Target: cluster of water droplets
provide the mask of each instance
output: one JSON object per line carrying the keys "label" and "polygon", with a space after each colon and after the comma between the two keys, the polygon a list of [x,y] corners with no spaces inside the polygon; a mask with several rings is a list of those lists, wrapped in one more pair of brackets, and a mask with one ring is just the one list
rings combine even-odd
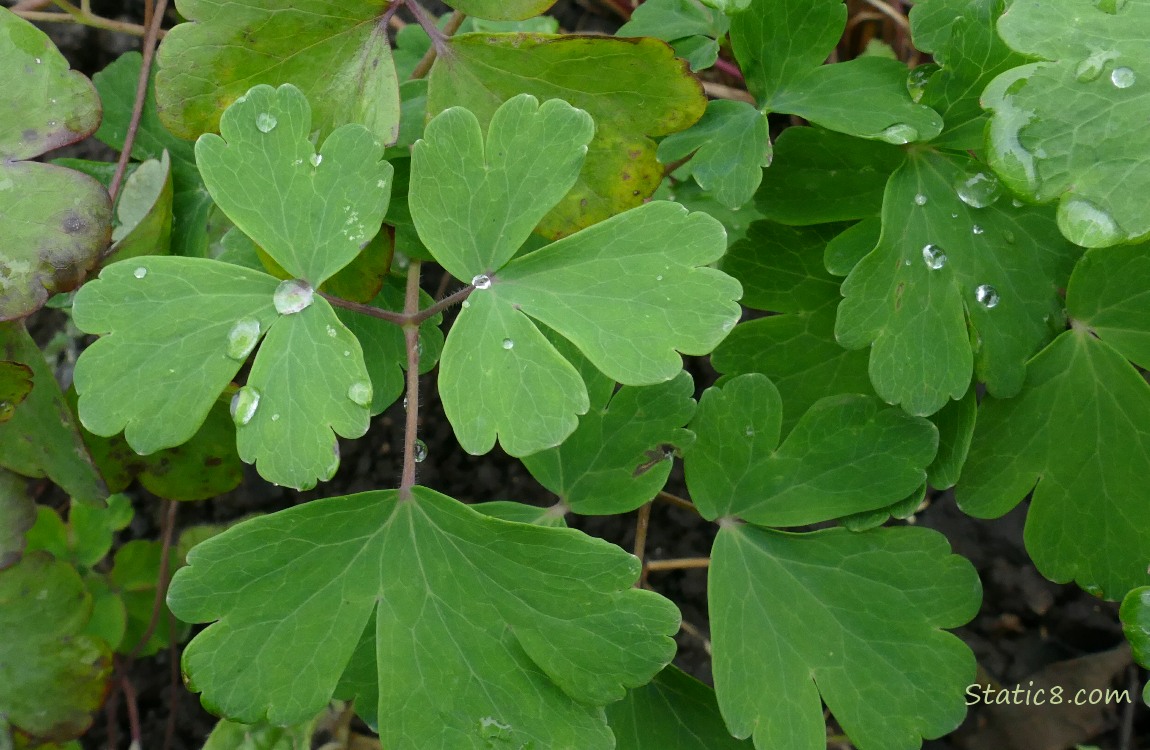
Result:
{"label": "cluster of water droplets", "polygon": [[244,385],[234,394],[230,404],[230,412],[233,420],[237,426],[244,426],[250,423],[256,412],[260,403],[261,395],[259,391],[253,387]]}
{"label": "cluster of water droplets", "polygon": [[273,302],[277,312],[283,315],[288,315],[298,313],[310,306],[314,297],[314,289],[305,281],[298,279],[291,279],[282,282],[277,288],[273,296]]}

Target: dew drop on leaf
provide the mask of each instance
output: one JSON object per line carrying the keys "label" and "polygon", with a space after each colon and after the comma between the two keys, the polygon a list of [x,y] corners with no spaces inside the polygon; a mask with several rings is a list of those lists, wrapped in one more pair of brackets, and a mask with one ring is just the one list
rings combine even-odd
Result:
{"label": "dew drop on leaf", "polygon": [[510,740],[512,737],[512,727],[499,721],[492,717],[484,717],[480,722],[479,734],[481,738],[491,740]]}
{"label": "dew drop on leaf", "polygon": [[937,64],[927,64],[916,67],[909,72],[907,79],[907,90],[912,100],[916,103],[920,102],[930,79],[940,68]]}
{"label": "dew drop on leaf", "polygon": [[254,388],[249,386],[243,386],[233,396],[230,406],[230,413],[236,425],[241,426],[247,425],[255,415],[260,401],[260,392]]}
{"label": "dew drop on leaf", "polygon": [[337,329],[332,326],[328,325],[326,328],[327,335],[331,338],[335,338],[338,333]]}
{"label": "dew drop on leaf", "polygon": [[933,244],[926,244],[922,250],[922,255],[924,262],[928,268],[935,270],[943,268],[947,262],[947,256],[940,246]]}
{"label": "dew drop on leaf", "polygon": [[972,233],[975,235],[982,235],[985,230],[979,225],[976,224],[972,226]]}
{"label": "dew drop on leaf", "polygon": [[313,154],[309,160],[313,167],[318,167],[322,163],[323,159],[322,154]]}
{"label": "dew drop on leaf", "polygon": [[484,274],[474,276],[471,283],[477,290],[485,290],[490,288],[492,282],[489,276]]}
{"label": "dew drop on leaf", "polygon": [[283,315],[298,313],[311,305],[314,294],[313,288],[305,281],[298,279],[291,279],[282,282],[277,288],[273,296],[274,305],[277,311]]}
{"label": "dew drop on leaf", "polygon": [[986,284],[982,284],[977,287],[975,291],[976,300],[987,309],[991,309],[995,307],[999,304],[1000,298],[998,292],[992,285]]}
{"label": "dew drop on leaf", "polygon": [[138,279],[143,279],[147,274],[147,269],[143,267],[137,267],[133,272],[133,276]]}
{"label": "dew drop on leaf", "polygon": [[357,381],[350,386],[347,394],[349,399],[354,403],[360,406],[366,407],[370,405],[373,396],[371,384],[363,381]]}
{"label": "dew drop on leaf", "polygon": [[427,458],[428,450],[426,443],[418,438],[414,444],[414,453],[413,457],[415,462],[418,463],[422,462]]}
{"label": "dew drop on leaf", "polygon": [[974,208],[985,208],[996,202],[1002,193],[1002,186],[999,180],[992,174],[980,171],[972,174],[965,175],[956,188],[957,195],[963,203]]}
{"label": "dew drop on leaf", "polygon": [[927,204],[928,200],[927,195],[920,193],[915,195],[914,200],[915,205],[919,206],[923,206]]}
{"label": "dew drop on leaf", "polygon": [[1111,81],[1114,86],[1120,89],[1125,89],[1133,86],[1136,81],[1136,74],[1130,67],[1118,67],[1113,70],[1111,74]]}
{"label": "dew drop on leaf", "polygon": [[276,127],[278,122],[276,117],[270,113],[262,112],[257,115],[256,122],[257,129],[264,133],[269,133]]}
{"label": "dew drop on leaf", "polygon": [[890,126],[883,130],[879,135],[880,139],[896,145],[903,145],[917,139],[919,136],[917,129],[909,124],[901,123]]}
{"label": "dew drop on leaf", "polygon": [[261,330],[260,322],[253,318],[245,318],[236,322],[228,334],[227,339],[226,353],[229,358],[239,361],[245,360],[254,348],[258,340]]}
{"label": "dew drop on leaf", "polygon": [[1076,197],[1070,197],[1059,206],[1057,218],[1059,227],[1065,236],[1074,243],[1086,247],[1101,247],[1116,244],[1125,239],[1125,235],[1111,215],[1088,200]]}
{"label": "dew drop on leaf", "polygon": [[509,338],[505,338],[502,342],[502,347],[506,350],[511,350],[514,346],[514,341]]}

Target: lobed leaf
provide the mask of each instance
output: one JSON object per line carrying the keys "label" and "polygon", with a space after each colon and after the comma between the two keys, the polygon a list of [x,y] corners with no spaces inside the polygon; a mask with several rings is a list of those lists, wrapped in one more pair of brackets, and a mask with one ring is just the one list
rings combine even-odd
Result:
{"label": "lobed leaf", "polygon": [[[393,169],[382,158],[382,147],[366,128],[356,125],[341,126],[329,135],[318,153],[309,138],[312,131],[311,107],[301,89],[286,83],[277,89],[264,85],[256,86],[224,114],[220,124],[222,137],[207,133],[196,144],[196,158],[205,182],[216,203],[240,229],[294,277],[318,287],[354,259],[379,229],[388,205]],[[253,201],[253,185],[262,187]]]}
{"label": "lobed leaf", "polygon": [[5,238],[5,248],[0,253],[0,321],[24,318],[42,307],[50,295],[78,287],[106,247],[111,231],[111,203],[107,193],[95,179],[69,169],[28,161],[54,149],[80,141],[96,130],[101,117],[100,102],[90,80],[72,70],[45,33],[5,8],[0,8],[0,69],[8,83],[6,98],[8,104],[0,129],[0,234]]}
{"label": "lobed leaf", "polygon": [[1150,189],[1150,135],[1144,125],[1149,110],[1143,94],[1150,71],[1146,66],[1145,39],[1150,30],[1150,7],[1143,3],[1097,2],[1090,0],[1015,0],[1001,17],[997,29],[1008,46],[1035,62],[1013,68],[994,79],[983,94],[983,106],[994,112],[988,132],[990,162],[1012,191],[1041,203],[1058,200],[1058,225],[1068,239],[1086,247],[1104,247],[1136,240],[1150,234],[1150,218],[1140,197]]}
{"label": "lobed leaf", "polygon": [[175,136],[191,139],[218,130],[224,110],[256,84],[281,85],[289,82],[299,87],[315,107],[317,128],[322,138],[341,126],[352,122],[364,126],[376,140],[391,144],[398,134],[399,103],[398,85],[386,26],[379,23],[389,3],[385,0],[355,0],[334,5],[326,0],[248,0],[241,4],[216,0],[180,0],[178,10],[187,21],[168,31],[157,53],[156,95],[162,122]]}
{"label": "lobed leaf", "polygon": [[654,193],[663,176],[652,138],[685,129],[702,117],[706,104],[700,85],[664,42],[648,38],[633,39],[525,34],[464,34],[453,37],[435,63],[429,78],[427,113],[433,116],[452,106],[461,106],[473,112],[485,127],[502,103],[524,92],[543,100],[561,98],[594,117],[597,135],[590,145],[579,179],[561,202],[539,224],[538,231],[549,239],[564,236],[641,204]]}
{"label": "lobed leaf", "polygon": [[192,686],[211,709],[237,721],[288,724],[311,717],[328,703],[370,621],[376,669],[381,740],[387,746],[486,748],[493,739],[545,747],[611,748],[615,744],[599,706],[623,698],[625,689],[645,683],[670,660],[679,615],[671,604],[657,595],[630,587],[640,573],[637,560],[613,546],[573,530],[508,522],[481,515],[433,491],[417,487],[405,498],[393,490],[319,501],[241,523],[197,546],[172,582],[168,602],[179,618],[191,622],[218,621],[196,636],[184,652],[183,666]]}
{"label": "lobed leaf", "polygon": [[876,529],[858,534],[839,528],[799,535],[776,532],[747,525],[732,525],[721,529],[715,542],[708,584],[716,691],[730,733],[739,738],[754,736],[756,747],[819,750],[827,743],[823,701],[859,750],[912,750],[920,747],[922,738],[938,738],[958,726],[966,711],[963,690],[975,677],[975,659],[959,638],[940,630],[961,626],[976,614],[982,588],[971,563],[951,553],[945,538],[932,530],[909,527]]}
{"label": "lobed leaf", "polygon": [[870,345],[870,376],[878,396],[915,414],[928,415],[967,392],[973,372],[997,396],[1010,397],[1022,388],[1026,361],[1059,329],[1063,313],[1058,289],[1063,286],[1079,251],[1061,239],[1047,211],[1014,206],[1000,198],[1002,187],[973,160],[932,153],[913,154],[890,178],[884,200],[881,237],[878,246],[855,266],[844,283],[836,327],[838,342],[852,350]]}
{"label": "lobed leaf", "polygon": [[107,683],[112,671],[111,658],[105,643],[81,633],[91,615],[92,602],[76,570],[66,563],[54,560],[45,552],[26,555],[17,565],[0,572],[0,714],[14,727],[35,737],[62,740],[78,737],[91,723],[91,715],[102,703]]}
{"label": "lobed leaf", "polygon": [[666,483],[675,453],[689,447],[695,436],[683,428],[695,411],[693,380],[684,372],[666,383],[643,387],[624,387],[613,394],[609,402],[592,403],[589,411],[580,418],[578,428],[557,447],[524,457],[523,464],[542,485],[556,494],[573,512],[581,514],[616,514],[628,512],[651,500]]}
{"label": "lobed leaf", "polygon": [[[1056,582],[1073,581],[1098,596],[1116,600],[1149,580],[1144,562],[1150,555],[1150,511],[1141,500],[1143,478],[1150,469],[1150,386],[1126,358],[1145,353],[1121,330],[1112,345],[1104,326],[1091,334],[1092,315],[1106,321],[1109,308],[1133,304],[1147,284],[1144,263],[1136,259],[1145,253],[1144,246],[1089,252],[1071,278],[1066,304],[1074,325],[1029,362],[1022,392],[1012,400],[988,399],[981,404],[970,455],[956,493],[961,508],[976,517],[1000,517],[1033,491],[1024,534],[1026,546],[1040,573]],[[1132,274],[1112,287],[1119,274]],[[1139,322],[1136,317],[1128,321],[1136,332]]]}
{"label": "lobed leaf", "polygon": [[685,456],[686,476],[693,500],[706,519],[733,515],[753,523],[775,526],[802,526],[892,505],[922,485],[926,478],[925,470],[938,448],[936,428],[925,420],[909,416],[894,408],[882,408],[875,399],[859,395],[846,395],[818,400],[800,419],[780,445],[782,404],[778,391],[765,375],[749,374],[736,377],[705,391],[690,427],[696,434],[696,442]]}

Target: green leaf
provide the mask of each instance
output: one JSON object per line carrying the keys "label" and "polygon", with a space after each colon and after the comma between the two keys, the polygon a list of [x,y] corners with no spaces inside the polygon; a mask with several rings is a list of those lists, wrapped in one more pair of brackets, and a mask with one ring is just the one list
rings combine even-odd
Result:
{"label": "green leaf", "polygon": [[107,245],[111,230],[111,201],[102,186],[90,177],[68,169],[30,161],[48,151],[80,141],[96,130],[100,119],[100,102],[89,80],[73,70],[44,33],[5,8],[0,8],[0,71],[9,83],[4,97],[8,103],[0,130],[0,193],[5,194],[0,206],[0,233],[4,238],[4,250],[0,252],[0,321],[23,318],[41,308],[50,295],[78,287]]}
{"label": "green leaf", "polygon": [[[1120,616],[1124,633],[1132,648],[1135,661],[1144,667],[1150,666],[1150,587],[1141,587],[1128,593],[1122,603],[1120,610]],[[1143,701],[1150,704],[1150,682],[1143,690]]]}
{"label": "green leaf", "polygon": [[[353,438],[366,433],[372,394],[360,344],[322,297],[309,295],[308,290],[238,266],[203,259],[152,257],[111,265],[77,294],[73,310],[75,323],[83,330],[104,335],[83,353],[74,372],[83,424],[96,435],[111,436],[122,430],[129,446],[142,456],[186,443],[199,430],[216,399],[240,369],[262,336],[267,336],[254,361],[245,387],[232,400],[239,456],[272,482],[305,489],[331,477],[339,463],[336,435]],[[287,308],[285,290],[296,293],[298,306]],[[310,376],[320,367],[325,375],[318,381]]]}
{"label": "green leaf", "polygon": [[752,198],[762,179],[763,169],[772,163],[767,119],[752,106],[744,102],[717,100],[709,103],[703,118],[689,129],[669,136],[660,143],[657,154],[660,161],[668,164],[694,154],[689,163],[690,173],[701,187],[712,192],[719,202],[731,208],[738,208]]}
{"label": "green leaf", "polygon": [[725,36],[729,26],[726,16],[722,13],[711,10],[694,0],[649,0],[636,7],[630,19],[616,32],[619,37],[654,37],[672,44],[678,57],[688,60],[693,71],[704,69],[714,64],[718,56],[720,46],[718,40]]}
{"label": "green leaf", "polygon": [[607,707],[608,720],[616,737],[618,750],[745,750],[749,744],[734,739],[728,734],[718,710],[714,690],[673,666],[669,666],[647,685],[630,691],[625,699]]}
{"label": "green leaf", "polygon": [[91,724],[91,715],[103,702],[107,682],[112,672],[110,655],[106,644],[82,633],[91,615],[92,601],[75,569],[43,552],[28,554],[15,566],[0,572],[0,714],[14,727],[33,736],[60,739],[79,737]]}
{"label": "green leaf", "polygon": [[996,24],[1003,11],[1004,0],[926,0],[915,4],[910,13],[913,36],[920,51],[931,53],[941,69],[931,74],[920,91],[921,103],[932,107],[942,115],[945,123],[944,131],[935,141],[936,145],[957,149],[983,149],[988,118],[980,104],[979,97],[986,86],[995,76],[1015,66],[1025,63],[1026,59],[1010,50],[997,33]]}
{"label": "green leaf", "polygon": [[335,7],[322,0],[251,0],[241,5],[219,0],[182,0],[179,13],[191,23],[182,23],[169,31],[159,48],[156,94],[163,122],[174,135],[190,139],[219,128],[221,112],[256,84],[293,84],[301,88],[313,105],[321,138],[347,122],[362,124],[379,142],[392,143],[398,134],[399,108],[398,85],[386,28],[378,23],[389,4],[384,0],[355,0]]}
{"label": "green leaf", "polygon": [[1147,244],[1135,247],[1118,249],[1108,253],[1087,253],[1075,268],[1074,280],[1073,317],[1088,325],[1089,329],[1130,360],[1145,369],[1150,369],[1150,255]]}
{"label": "green leaf", "polygon": [[[1008,400],[986,399],[981,403],[972,447],[956,493],[961,509],[978,517],[996,517],[1008,512],[1033,490],[1024,536],[1027,549],[1039,571],[1054,582],[1074,582],[1100,597],[1118,600],[1133,588],[1148,584],[1145,560],[1150,558],[1150,510],[1141,500],[1144,478],[1150,470],[1150,385],[1125,359],[1139,352],[1120,337],[1112,345],[1103,330],[1101,340],[1090,333],[1091,316],[1121,303],[1121,295],[1108,293],[1101,306],[1091,299],[1118,273],[1134,273],[1131,258],[1145,253],[1145,246],[1090,252],[1073,274],[1067,294],[1067,308],[1075,328],[1061,335],[1028,364],[1025,386],[1017,397]],[[1147,276],[1141,274],[1118,288],[1135,293],[1147,286]]]}
{"label": "green leaf", "polygon": [[8,421],[14,413],[16,408],[25,400],[33,388],[34,380],[32,369],[23,363],[12,361],[0,361],[0,423]]}
{"label": "green leaf", "polygon": [[149,160],[143,163],[125,180],[116,204],[118,225],[112,232],[113,246],[109,249],[107,258],[109,262],[147,255],[164,255],[170,252],[173,211],[173,193],[170,159],[166,150],[159,160]]}
{"label": "green leaf", "polygon": [[996,77],[983,94],[983,106],[993,111],[989,137],[991,163],[1012,191],[1041,203],[1058,200],[1058,224],[1071,241],[1087,247],[1102,247],[1127,242],[1150,234],[1150,217],[1140,196],[1150,190],[1150,136],[1145,126],[1148,109],[1142,94],[1150,74],[1145,55],[1145,39],[1150,30],[1150,8],[1143,3],[1098,3],[1086,0],[1015,0],[998,24],[998,31],[1009,47],[1036,62],[1018,67]]}
{"label": "green leaf", "polygon": [[[291,275],[317,287],[349,263],[378,232],[387,209],[393,168],[382,160],[382,147],[366,128],[356,125],[341,126],[329,135],[318,153],[309,138],[313,125],[307,97],[293,85],[286,84],[277,89],[264,85],[256,86],[224,114],[221,123],[222,137],[209,134],[198,139],[195,155],[210,193],[229,218]],[[261,186],[260,200],[252,200],[253,186]]]}
{"label": "green leaf", "polygon": [[675,201],[692,211],[706,213],[719,220],[726,230],[728,247],[744,237],[749,226],[755,221],[760,220],[762,216],[754,203],[748,203],[736,210],[719,203],[710,192],[704,190],[694,181],[680,182],[670,189],[669,180],[665,180],[661,189],[658,199]]}
{"label": "green leaf", "polygon": [[928,478],[931,486],[941,491],[956,485],[968,455],[977,420],[977,389],[972,387],[963,398],[950,402],[930,418],[939,431],[939,451],[934,461],[928,468]]}
{"label": "green leaf", "polygon": [[539,232],[549,238],[564,236],[640,204],[654,193],[663,176],[652,139],[688,128],[701,117],[707,104],[700,86],[664,42],[647,38],[634,39],[530,34],[467,34],[453,37],[431,71],[427,114],[435,115],[449,107],[460,105],[472,111],[486,127],[501,103],[523,92],[544,100],[560,98],[592,115],[597,129],[576,185],[539,225]]}
{"label": "green leaf", "polygon": [[901,150],[888,144],[863,140],[818,128],[790,127],[783,131],[774,147],[774,159],[756,195],[756,205],[765,217],[783,224],[807,225],[866,218],[879,215],[887,179],[906,158]]}
{"label": "green leaf", "polygon": [[608,403],[592,403],[590,411],[580,418],[578,428],[559,447],[524,457],[524,465],[542,485],[558,495],[573,512],[586,515],[626,513],[651,500],[666,483],[675,453],[689,447],[695,437],[683,427],[690,419],[695,409],[693,380],[684,372],[664,384],[642,387],[624,387],[614,394]]}
{"label": "green leaf", "polygon": [[278,282],[270,276],[231,265],[195,258],[151,257],[111,265],[76,294],[73,307],[74,322],[82,331],[103,335],[80,355],[74,374],[80,417],[85,427],[96,435],[111,436],[123,430],[128,444],[143,456],[188,442],[199,429],[216,399],[239,370],[247,356],[234,358],[229,355],[229,336],[245,332],[237,322],[255,320],[259,334],[266,332],[278,318],[273,298]]}
{"label": "green leaf", "polygon": [[928,415],[967,393],[973,371],[995,396],[1008,397],[1018,392],[1025,376],[1025,362],[1062,326],[1062,303],[1059,293],[1079,252],[1060,237],[1047,210],[1017,206],[998,198],[1002,191],[996,180],[971,159],[928,152],[912,155],[889,180],[884,201],[882,236],[878,246],[855,266],[843,285],[836,332],[839,342],[852,350],[870,345],[870,375],[878,396],[915,414]]}
{"label": "green leaf", "polygon": [[443,266],[457,278],[468,281],[479,274],[490,273],[507,263],[550,209],[562,199],[576,181],[595,128],[589,114],[554,98],[541,105],[533,96],[523,95],[512,98],[491,117],[486,140],[477,117],[465,108],[451,108],[428,123],[423,139],[413,146],[409,200],[411,214],[420,237]]}
{"label": "green leaf", "polygon": [[[178,640],[186,636],[186,626],[180,627],[173,633],[166,611],[162,610],[145,643],[139,645],[152,622],[156,599],[156,588],[159,581],[163,546],[160,542],[145,540],[132,540],[117,549],[108,580],[123,602],[127,616],[125,632],[118,650],[122,653],[138,652],[141,656],[149,656],[166,647],[173,638]],[[169,563],[169,571],[176,570],[182,563],[178,558]]]}
{"label": "green leaf", "polygon": [[909,527],[876,529],[858,534],[839,528],[799,535],[779,533],[741,524],[721,528],[712,553],[708,592],[717,696],[728,727],[736,737],[755,736],[756,747],[819,750],[827,746],[822,701],[859,749],[908,750],[920,748],[921,738],[938,738],[958,726],[966,711],[963,690],[975,678],[975,659],[963,642],[940,629],[959,627],[977,614],[981,586],[971,563],[951,553],[945,538],[932,530]]}
{"label": "green leaf", "polygon": [[[359,340],[372,386],[372,399],[370,411],[373,416],[381,413],[397,400],[403,392],[405,384],[406,346],[402,328],[390,322],[337,307],[336,313],[344,324]],[[443,314],[437,314],[420,324],[420,374],[428,373],[439,360],[444,345],[444,336],[440,326]],[[401,313],[404,306],[404,281],[396,276],[387,276],[381,290],[371,302],[372,306]],[[421,290],[420,305],[424,310],[435,302],[431,296]]]}
{"label": "green leaf", "polygon": [[[615,744],[599,707],[623,697],[625,689],[645,683],[670,660],[679,619],[674,606],[654,593],[631,588],[639,573],[639,562],[618,548],[577,531],[512,523],[485,516],[433,491],[416,486],[405,498],[393,490],[319,501],[242,523],[196,547],[172,582],[168,600],[177,616],[188,622],[218,621],[196,636],[184,652],[183,667],[208,707],[237,721],[288,724],[315,715],[331,697],[374,611],[374,634],[381,740],[385,746],[487,748],[495,738],[514,746],[610,748]],[[451,700],[444,702],[443,685],[452,685]]]}
{"label": "green leaf", "polygon": [[[161,158],[165,151],[170,155],[172,182],[172,228],[171,237],[173,254],[195,257],[208,257],[208,216],[213,204],[195,163],[194,144],[171,134],[164,126],[157,111],[153,68],[151,72],[145,100],[132,149],[132,156],[141,161]],[[124,54],[92,78],[105,111],[104,117],[95,137],[117,150],[122,149],[133,111],[142,61],[140,53],[132,51]]]}
{"label": "green leaf", "polygon": [[124,491],[135,478],[149,491],[162,498],[184,501],[209,499],[230,491],[239,485],[242,479],[242,466],[235,448],[235,427],[229,414],[228,399],[217,399],[199,430],[184,444],[143,456],[135,452],[121,436],[101,437],[84,430],[84,441],[113,492]]}
{"label": "green leaf", "polygon": [[827,245],[824,252],[824,266],[831,275],[846,277],[861,260],[869,254],[880,242],[882,231],[882,219],[876,216],[859,221],[832,239]]}
{"label": "green leaf", "polygon": [[35,386],[24,402],[17,407],[10,420],[0,424],[0,466],[28,477],[47,477],[63,489],[75,500],[100,506],[108,496],[108,491],[83,443],[75,418],[60,389],[53,372],[22,323],[0,323],[0,360],[20,362],[32,370]]}
{"label": "green leaf", "polygon": [[752,223],[747,238],[733,245],[721,266],[743,283],[745,305],[780,313],[740,324],[714,351],[711,365],[728,376],[759,371],[772,379],[783,400],[782,430],[788,433],[801,416],[819,399],[844,393],[873,394],[867,371],[867,353],[844,349],[834,339],[835,311],[841,299],[838,281],[822,269],[822,249],[835,232],[836,226],[794,229],[769,222]]}
{"label": "green leaf", "polygon": [[[600,372],[625,385],[650,385],[673,379],[683,367],[679,353],[700,355],[711,351],[739,316],[737,282],[707,266],[726,249],[722,227],[714,219],[666,202],[651,202],[508,262],[527,235],[534,219],[482,236],[500,243],[461,254],[441,226],[506,227],[504,207],[521,195],[548,194],[542,177],[527,183],[488,179],[484,171],[471,170],[454,177],[450,171],[480,160],[482,145],[475,119],[457,108],[441,115],[427,127],[431,145],[418,148],[413,178],[415,205],[436,206],[436,211],[416,215],[422,237],[445,268],[476,285],[445,343],[440,385],[445,411],[463,448],[475,454],[489,451],[498,437],[506,451],[518,457],[556,446],[573,431],[590,404],[581,376],[536,327],[536,320],[572,343]],[[566,103],[537,105],[530,96],[520,96],[505,104],[492,120],[489,141],[508,153],[538,159],[540,150],[555,148],[550,140],[541,144],[534,128],[522,125],[520,113],[573,113]],[[468,143],[454,158],[433,159],[437,143]],[[585,143],[586,130],[567,134],[577,147]],[[478,195],[481,208],[493,207],[494,218],[475,209]],[[453,186],[447,194],[436,195],[436,187]]]}
{"label": "green leaf", "polygon": [[507,21],[522,20],[541,14],[554,4],[555,0],[451,0],[450,5],[466,15],[497,21]]}
{"label": "green leaf", "polygon": [[845,29],[847,11],[841,0],[785,0],[752,3],[747,11],[731,16],[731,44],[760,110],[797,115],[823,127],[861,137],[884,140],[896,144],[931,139],[941,131],[943,121],[933,110],[912,101],[906,88],[906,67],[901,62],[872,55],[832,65],[823,65]]}
{"label": "green leaf", "polygon": [[69,531],[68,536],[69,556],[78,566],[91,568],[104,559],[112,547],[114,534],[128,526],[135,514],[128,496],[117,494],[108,498],[106,509],[74,502],[70,508],[68,522]]}
{"label": "green leaf", "polygon": [[897,408],[883,408],[875,399],[856,394],[818,400],[802,417],[780,445],[782,404],[778,391],[767,377],[757,374],[742,375],[705,391],[690,426],[698,438],[685,457],[686,475],[692,497],[704,518],[736,516],[754,523],[776,526],[801,526],[890,505],[906,497],[926,480],[925,468],[934,456],[938,438],[934,426],[922,418],[910,417]]}
{"label": "green leaf", "polygon": [[225,720],[219,720],[203,746],[202,750],[299,750],[310,746],[318,716],[311,720],[286,727],[273,726],[265,723],[251,725],[235,723]]}
{"label": "green leaf", "polygon": [[35,522],[38,513],[25,479],[0,467],[0,570],[10,567],[20,560],[26,545],[25,535]]}

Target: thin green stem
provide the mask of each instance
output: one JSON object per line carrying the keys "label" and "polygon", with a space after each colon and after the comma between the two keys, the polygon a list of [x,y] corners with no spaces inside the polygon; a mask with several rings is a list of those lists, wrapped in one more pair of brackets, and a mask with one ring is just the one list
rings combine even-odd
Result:
{"label": "thin green stem", "polygon": [[75,14],[67,12],[61,12],[26,10],[13,10],[14,14],[30,22],[49,23],[75,23],[105,30],[143,37],[147,32],[146,26],[109,19],[94,15]]}

